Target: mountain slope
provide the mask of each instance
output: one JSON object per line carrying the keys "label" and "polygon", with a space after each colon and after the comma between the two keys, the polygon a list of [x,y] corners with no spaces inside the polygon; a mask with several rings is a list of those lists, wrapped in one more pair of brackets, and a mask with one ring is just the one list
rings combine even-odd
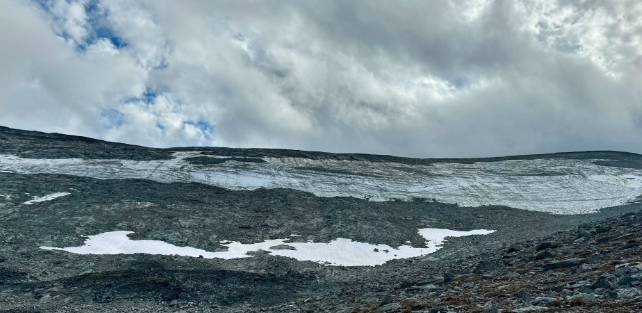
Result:
{"label": "mountain slope", "polygon": [[[15,310],[63,311],[67,307],[86,312],[135,308],[148,312],[203,311],[245,312],[262,310],[295,311],[299,309],[341,311],[381,302],[391,293],[407,280],[443,275],[445,269],[503,251],[507,246],[609,219],[640,210],[639,198],[642,193],[642,155],[614,152],[583,152],[485,159],[411,159],[387,156],[258,149],[200,148],[157,149],[106,142],[87,138],[0,128],[0,307]],[[118,248],[102,242],[99,248],[119,254],[78,254],[88,238],[117,231],[131,231]],[[466,232],[476,230],[481,234],[446,238],[444,244],[428,251],[450,230]],[[204,258],[163,254],[189,247],[200,251]],[[129,253],[134,245],[154,246],[158,254]],[[338,243],[344,246],[332,255],[322,254]],[[377,266],[367,266],[374,256],[382,260]],[[341,266],[340,257],[358,266]],[[236,258],[219,257],[240,250]],[[402,251],[416,254],[410,259]],[[355,247],[366,249],[356,254]]]}

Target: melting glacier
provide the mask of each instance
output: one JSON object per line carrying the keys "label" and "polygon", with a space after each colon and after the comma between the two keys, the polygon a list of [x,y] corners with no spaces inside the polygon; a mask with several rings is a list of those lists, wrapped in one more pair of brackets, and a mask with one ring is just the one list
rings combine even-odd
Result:
{"label": "melting glacier", "polygon": [[38,159],[22,158],[14,155],[0,154],[0,171],[24,174],[62,174],[105,179],[147,179],[163,183],[180,182],[196,182],[234,190],[253,190],[259,188],[288,188],[308,192],[321,197],[354,197],[367,199],[371,201],[410,200],[414,198],[433,199],[440,202],[457,204],[464,207],[473,207],[487,205],[501,205],[521,209],[562,214],[577,214],[594,212],[602,208],[620,205],[633,201],[642,194],[642,170],[603,166],[593,163],[598,160],[544,159],[465,163],[435,163],[428,165],[411,165],[389,162],[348,161],[338,160],[315,160],[303,158],[282,158],[264,157],[264,163],[240,162],[237,158],[213,165],[191,164],[186,158],[203,155],[196,152],[175,152],[173,160],[134,161],[130,160]]}

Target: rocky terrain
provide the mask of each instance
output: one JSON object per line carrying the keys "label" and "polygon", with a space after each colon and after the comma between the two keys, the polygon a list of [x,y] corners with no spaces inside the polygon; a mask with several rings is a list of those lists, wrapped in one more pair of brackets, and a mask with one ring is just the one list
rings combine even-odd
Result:
{"label": "rocky terrain", "polygon": [[[640,297],[640,206],[642,155],[614,152],[586,152],[484,159],[411,159],[383,156],[258,149],[197,148],[154,149],[107,142],[87,138],[0,128],[0,312],[369,312],[373,311],[480,312],[572,311],[636,312]],[[277,255],[307,244],[321,246],[343,239],[366,246],[417,249],[427,248],[431,243],[419,231],[425,229],[464,231],[493,230],[482,235],[448,237],[438,251],[410,258],[397,258],[376,266],[337,266],[319,259],[302,260]],[[138,243],[152,242],[216,253],[278,239],[284,244],[253,250],[234,258],[186,256],[160,253],[81,254],[44,248],[82,247],[89,236],[127,230],[129,240]],[[416,188],[403,188],[405,176]],[[358,263],[360,255],[346,251]]]}
{"label": "rocky terrain", "polygon": [[599,222],[580,225],[576,230],[560,232],[543,238],[510,245],[506,248],[459,260],[448,266],[438,275],[431,277],[419,274],[413,278],[403,282],[383,300],[357,307],[351,312],[545,312],[642,312],[642,213],[631,213],[620,217]]}

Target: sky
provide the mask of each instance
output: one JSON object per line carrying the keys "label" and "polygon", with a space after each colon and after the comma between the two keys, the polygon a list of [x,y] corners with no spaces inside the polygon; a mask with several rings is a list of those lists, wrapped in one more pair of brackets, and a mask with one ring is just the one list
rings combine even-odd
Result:
{"label": "sky", "polygon": [[615,150],[642,153],[642,18],[642,2],[563,0],[509,1],[476,0],[470,1],[360,1],[330,0],[307,1],[131,0],[4,0],[0,2],[0,125],[16,128],[70,134],[154,147],[195,146],[253,147],[385,154],[413,157],[478,157],[588,150]]}

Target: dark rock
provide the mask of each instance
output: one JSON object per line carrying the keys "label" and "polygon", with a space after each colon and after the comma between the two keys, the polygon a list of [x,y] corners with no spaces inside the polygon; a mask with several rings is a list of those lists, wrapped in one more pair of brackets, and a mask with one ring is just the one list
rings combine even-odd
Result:
{"label": "dark rock", "polygon": [[402,306],[398,303],[390,303],[385,305],[384,305],[379,308],[380,311],[384,311],[395,310],[399,309]]}
{"label": "dark rock", "polygon": [[559,243],[553,242],[543,242],[538,245],[537,244],[536,250],[539,251],[548,249],[552,249],[557,248],[561,246]]}
{"label": "dark rock", "polygon": [[595,228],[595,232],[598,234],[603,233],[605,233],[613,229],[609,226],[599,226]]}
{"label": "dark rock", "polygon": [[565,284],[560,284],[550,288],[551,291],[558,292],[562,292],[564,290]]}
{"label": "dark rock", "polygon": [[450,272],[447,272],[443,274],[443,283],[448,283],[454,280],[454,274]]}
{"label": "dark rock", "polygon": [[584,230],[580,230],[579,232],[578,230],[578,238],[587,238],[591,236],[592,235],[588,232]]}
{"label": "dark rock", "polygon": [[599,243],[604,243],[612,240],[617,237],[613,236],[604,236],[606,237],[601,237],[596,240]]}
{"label": "dark rock", "polygon": [[522,290],[523,291],[519,291],[517,295],[518,298],[526,300],[531,298],[531,294],[527,292]]}
{"label": "dark rock", "polygon": [[629,286],[634,282],[638,280],[629,275],[625,275],[618,280],[618,284],[622,286]]}
{"label": "dark rock", "polygon": [[496,262],[492,261],[480,261],[473,272],[477,274],[484,273],[486,273],[496,271],[502,269],[503,267],[502,265]]}
{"label": "dark rock", "polygon": [[99,292],[94,294],[93,301],[99,303],[108,303],[114,301],[114,296],[111,292],[107,291],[103,292]]}
{"label": "dark rock", "polygon": [[632,243],[630,243],[623,246],[622,249],[628,249],[638,247],[640,246],[640,244],[636,242]]}
{"label": "dark rock", "polygon": [[280,244],[280,245],[273,246],[268,249],[272,250],[296,250],[296,248],[292,246],[284,244]]}
{"label": "dark rock", "polygon": [[601,277],[590,287],[593,289],[603,288],[605,289],[609,289],[613,286],[611,284],[606,277]]}
{"label": "dark rock", "polygon": [[409,281],[404,281],[400,284],[400,288],[403,289],[413,286],[417,285],[413,282]]}
{"label": "dark rock", "polygon": [[380,304],[378,305],[383,306],[387,304],[391,303],[392,299],[390,295],[388,294],[386,295],[382,298]]}
{"label": "dark rock", "polygon": [[535,260],[541,260],[553,257],[556,255],[551,252],[552,251],[546,250],[544,251],[542,251],[537,254],[536,253]]}
{"label": "dark rock", "polygon": [[561,261],[548,263],[543,265],[542,267],[546,270],[550,270],[562,268],[568,268],[578,266],[586,262],[586,259],[574,258],[573,259],[569,259]]}
{"label": "dark rock", "polygon": [[522,245],[518,244],[513,244],[508,248],[506,252],[508,253],[512,253],[520,251],[521,251],[525,248]]}
{"label": "dark rock", "polygon": [[619,277],[629,274],[631,272],[631,268],[627,267],[621,267],[615,271],[615,275]]}

